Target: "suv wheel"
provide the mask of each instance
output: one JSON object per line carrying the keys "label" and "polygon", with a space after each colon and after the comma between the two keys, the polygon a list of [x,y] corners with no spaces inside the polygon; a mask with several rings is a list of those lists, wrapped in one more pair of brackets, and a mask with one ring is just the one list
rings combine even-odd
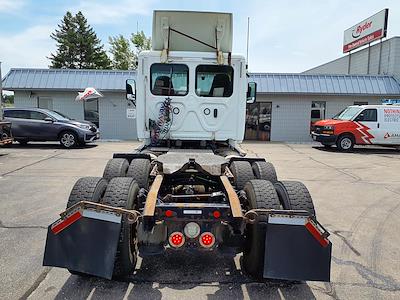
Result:
{"label": "suv wheel", "polygon": [[76,135],[76,134],[71,131],[66,131],[62,133],[61,134],[59,140],[61,145],[65,148],[71,148],[75,147],[78,143],[78,139]]}

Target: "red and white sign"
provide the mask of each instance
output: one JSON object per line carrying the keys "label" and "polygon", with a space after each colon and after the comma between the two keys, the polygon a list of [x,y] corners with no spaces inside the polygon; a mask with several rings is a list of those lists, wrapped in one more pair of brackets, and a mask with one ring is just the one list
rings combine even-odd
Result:
{"label": "red and white sign", "polygon": [[343,53],[345,53],[372,42],[379,39],[386,37],[387,30],[388,8],[381,11],[366,19],[352,27],[348,29],[344,32]]}

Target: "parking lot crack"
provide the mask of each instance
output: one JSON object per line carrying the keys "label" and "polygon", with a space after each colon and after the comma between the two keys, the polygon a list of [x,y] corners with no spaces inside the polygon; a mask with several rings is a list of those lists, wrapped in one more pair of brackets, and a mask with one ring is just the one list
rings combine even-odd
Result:
{"label": "parking lot crack", "polygon": [[9,229],[47,229],[47,226],[33,225],[14,225],[8,226],[10,225],[4,225],[2,221],[0,219],[0,228]]}
{"label": "parking lot crack", "polygon": [[395,292],[400,291],[400,284],[393,278],[391,276],[380,274],[361,264],[353,261],[349,261],[340,259],[332,256],[332,261],[339,265],[353,266],[357,272],[361,275],[361,277],[365,279],[368,286],[381,290],[386,291],[390,291]]}
{"label": "parking lot crack", "polygon": [[36,290],[39,286],[45,279],[52,268],[50,267],[45,267],[43,272],[39,275],[35,281],[31,286],[19,299],[26,299],[36,291]]}
{"label": "parking lot crack", "polygon": [[20,167],[11,171],[4,173],[0,174],[0,176],[6,176],[15,172],[21,170],[25,168],[42,162],[53,158],[58,156],[64,153],[62,151],[61,153],[57,153],[53,155],[39,160],[34,162]]}

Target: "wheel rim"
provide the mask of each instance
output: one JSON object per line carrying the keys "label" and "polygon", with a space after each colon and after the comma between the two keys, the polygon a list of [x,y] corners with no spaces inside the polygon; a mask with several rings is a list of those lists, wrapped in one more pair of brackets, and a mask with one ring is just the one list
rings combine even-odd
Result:
{"label": "wheel rim", "polygon": [[66,133],[62,135],[61,142],[65,147],[70,147],[74,145],[75,143],[75,138],[73,134],[69,133]]}
{"label": "wheel rim", "polygon": [[346,150],[350,149],[352,145],[352,143],[351,139],[346,137],[347,138],[343,138],[340,143],[341,147]]}

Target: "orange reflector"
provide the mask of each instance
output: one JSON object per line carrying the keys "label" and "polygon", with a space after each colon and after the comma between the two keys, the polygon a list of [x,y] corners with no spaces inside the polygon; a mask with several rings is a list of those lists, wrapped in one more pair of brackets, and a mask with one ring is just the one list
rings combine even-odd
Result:
{"label": "orange reflector", "polygon": [[173,211],[172,210],[169,210],[165,211],[165,216],[168,217],[172,217],[173,215]]}
{"label": "orange reflector", "polygon": [[323,237],[321,233],[312,222],[308,221],[305,225],[306,228],[321,245],[323,247],[325,247],[329,245],[329,240]]}
{"label": "orange reflector", "polygon": [[184,235],[180,232],[174,232],[170,235],[169,240],[170,245],[177,248],[183,246],[184,242],[185,244],[185,239]]}
{"label": "orange reflector", "polygon": [[208,248],[212,247],[215,243],[215,236],[210,232],[205,232],[201,234],[199,238],[199,242],[202,247]]}
{"label": "orange reflector", "polygon": [[214,211],[213,214],[214,218],[218,218],[217,219],[221,217],[221,213],[218,211]]}

